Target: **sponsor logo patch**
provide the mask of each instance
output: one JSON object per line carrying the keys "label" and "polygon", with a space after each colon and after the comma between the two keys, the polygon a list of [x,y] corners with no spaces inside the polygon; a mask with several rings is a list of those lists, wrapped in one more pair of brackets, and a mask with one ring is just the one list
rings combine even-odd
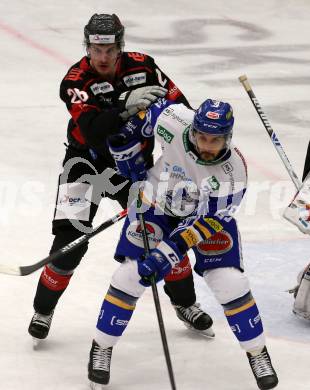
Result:
{"label": "sponsor logo patch", "polygon": [[175,136],[162,126],[158,124],[157,132],[166,142],[170,144],[172,141],[174,137]]}
{"label": "sponsor logo patch", "polygon": [[207,118],[212,119],[219,119],[219,114],[217,112],[209,111],[206,113]]}
{"label": "sponsor logo patch", "polygon": [[140,72],[142,73],[138,73],[126,76],[123,79],[126,86],[129,87],[146,83],[146,72]]}
{"label": "sponsor logo patch", "polygon": [[168,107],[163,111],[163,115],[169,116],[173,114],[174,111],[173,108]]}
{"label": "sponsor logo patch", "polygon": [[217,180],[215,176],[209,176],[211,177],[207,178],[207,182],[212,190],[216,191],[220,188],[220,184],[218,180]]}
{"label": "sponsor logo patch", "polygon": [[200,253],[204,255],[218,255],[226,253],[233,247],[233,240],[230,234],[226,231],[222,230],[203,242],[199,243],[197,248]]}
{"label": "sponsor logo patch", "polygon": [[[133,244],[141,248],[144,248],[143,241],[142,231],[141,226],[139,221],[133,221],[128,227],[126,231],[126,236],[129,241]],[[162,229],[156,224],[152,222],[145,222],[147,234],[150,246],[150,249],[154,249],[157,245],[162,239],[163,235]]]}
{"label": "sponsor logo patch", "polygon": [[89,39],[90,43],[101,44],[107,44],[114,43],[115,41],[115,35],[107,35],[96,34],[92,35],[89,35]]}
{"label": "sponsor logo patch", "polygon": [[109,83],[108,82],[104,82],[102,83],[94,83],[90,88],[92,91],[94,95],[101,94],[99,93],[104,94],[110,92],[114,90],[113,86]]}
{"label": "sponsor logo patch", "polygon": [[85,207],[85,204],[90,204],[90,202],[88,199],[79,197],[73,197],[66,194],[64,194],[62,198],[59,199],[57,204],[60,205],[64,205],[81,207]]}

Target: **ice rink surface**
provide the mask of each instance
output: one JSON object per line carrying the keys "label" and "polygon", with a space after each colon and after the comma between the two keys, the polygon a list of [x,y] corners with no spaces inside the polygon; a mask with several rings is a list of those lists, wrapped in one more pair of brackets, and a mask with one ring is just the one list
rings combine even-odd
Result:
{"label": "ice rink surface", "polygon": [[[195,108],[207,97],[230,101],[235,111],[234,139],[247,159],[249,172],[249,188],[238,218],[243,241],[244,260],[254,293],[262,314],[270,352],[279,376],[279,390],[309,390],[310,324],[295,318],[291,312],[293,299],[286,291],[295,285],[297,272],[309,261],[310,240],[281,218],[281,212],[294,194],[294,187],[238,78],[246,73],[254,90],[298,175],[302,174],[305,153],[310,134],[309,87],[310,43],[309,0],[263,0],[259,2],[214,0],[184,1],[118,1],[2,0],[0,4],[0,140],[0,227],[1,263],[26,265],[47,256],[52,241],[51,228],[57,178],[63,156],[68,114],[58,95],[59,84],[68,67],[83,57],[82,38],[83,27],[93,13],[117,13],[126,27],[126,50],[142,51],[154,56],[158,65],[178,84]],[[0,388],[7,390],[82,390],[88,388],[87,369],[88,354],[100,305],[116,263],[112,258],[121,223],[99,235],[92,241],[89,250],[57,308],[50,336],[40,351],[33,351],[27,329],[32,313],[32,301],[39,273],[24,278],[0,275]],[[214,318],[216,338],[210,341],[193,335],[177,320],[166,296],[159,287],[163,311],[178,390],[255,390],[256,386],[245,356],[227,326],[222,311],[201,279],[196,277],[196,289],[199,300]],[[111,382],[107,390],[170,390],[151,293],[147,291],[139,303],[132,321],[120,343],[115,347],[112,365]],[[119,211],[118,205],[105,200],[96,219],[96,225]]]}

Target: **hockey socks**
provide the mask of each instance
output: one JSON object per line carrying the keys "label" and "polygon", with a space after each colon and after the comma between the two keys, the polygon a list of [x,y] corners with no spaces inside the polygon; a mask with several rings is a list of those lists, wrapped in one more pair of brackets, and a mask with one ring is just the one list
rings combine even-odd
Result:
{"label": "hockey socks", "polygon": [[239,341],[244,349],[252,349],[251,341],[257,338],[263,334],[263,328],[259,312],[256,303],[252,296],[251,291],[244,296],[233,301],[227,304],[223,305],[225,315],[230,326],[236,337]]}
{"label": "hockey socks", "polygon": [[63,271],[58,269],[52,265],[51,264],[45,266],[41,274],[40,280],[42,284],[48,288],[49,289],[55,291],[65,290],[69,283],[73,273],[73,271]]}
{"label": "hockey socks", "polygon": [[[102,304],[97,324],[97,330],[107,335],[112,336],[111,341],[114,345],[113,339],[116,343],[117,338],[121,336],[126,328],[135,308],[135,305],[138,298],[129,295],[117,289],[112,286],[110,286],[108,291]],[[102,334],[101,337],[105,338]]]}
{"label": "hockey socks", "polygon": [[34,300],[34,310],[40,313],[47,315],[51,313],[55,308],[60,297],[63,293],[67,287],[73,274],[73,270],[69,271],[61,270],[51,264],[47,264],[44,268],[41,274],[36,293]]}

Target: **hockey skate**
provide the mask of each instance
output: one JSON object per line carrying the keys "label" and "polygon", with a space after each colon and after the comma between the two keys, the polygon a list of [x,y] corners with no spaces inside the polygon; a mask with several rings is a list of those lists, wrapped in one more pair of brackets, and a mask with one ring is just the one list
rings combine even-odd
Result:
{"label": "hockey skate", "polygon": [[45,339],[47,336],[49,332],[54,312],[52,312],[48,315],[44,315],[37,312],[35,312],[33,316],[29,325],[28,332],[33,338],[33,346],[35,350],[39,345],[41,340]]}
{"label": "hockey skate", "polygon": [[211,317],[206,313],[200,309],[200,303],[196,303],[186,308],[178,305],[174,305],[175,310],[178,318],[182,321],[187,328],[201,335],[211,338],[215,336],[212,326],[213,322]]}
{"label": "hockey skate", "polygon": [[102,389],[109,383],[110,375],[110,367],[112,352],[113,347],[105,348],[107,349],[102,348],[97,344],[95,340],[93,340],[88,366],[88,378],[90,381],[90,388],[93,390],[98,390]]}
{"label": "hockey skate", "polygon": [[263,390],[267,390],[276,387],[278,383],[278,379],[275,371],[272,365],[270,357],[267,350],[266,345],[261,352],[257,354],[247,352],[247,356],[253,373],[255,377],[259,389]]}

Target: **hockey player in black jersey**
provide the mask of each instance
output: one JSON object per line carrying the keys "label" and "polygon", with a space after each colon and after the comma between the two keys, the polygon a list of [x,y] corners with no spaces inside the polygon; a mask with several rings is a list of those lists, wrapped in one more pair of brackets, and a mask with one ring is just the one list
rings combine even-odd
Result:
{"label": "hockey player in black jersey", "polygon": [[[107,146],[107,137],[116,132],[130,116],[147,107],[159,97],[165,97],[176,102],[181,102],[188,106],[188,102],[183,94],[155,63],[153,58],[145,54],[133,52],[124,52],[124,27],[115,14],[94,14],[84,28],[84,39],[87,55],[69,69],[60,86],[60,97],[71,115],[67,131],[68,142],[63,163],[64,169],[59,179],[56,205],[52,228],[54,239],[50,252],[54,252],[85,233],[85,229],[90,229],[101,199],[105,196],[118,202],[123,208],[127,207],[129,189],[131,183],[111,170],[104,182],[96,180],[95,172],[100,174],[115,166]],[[55,308],[60,297],[66,289],[75,270],[89,247],[85,244],[47,265],[41,273],[34,300],[34,315],[29,326],[29,332],[34,338],[43,339],[47,337]],[[179,267],[180,271],[165,278],[165,291],[169,296],[179,318],[189,327],[203,331],[209,332],[212,322],[211,317],[201,310],[196,302],[192,273],[189,261],[186,256]],[[149,168],[153,163],[153,142],[149,138],[144,145],[144,157]]]}

